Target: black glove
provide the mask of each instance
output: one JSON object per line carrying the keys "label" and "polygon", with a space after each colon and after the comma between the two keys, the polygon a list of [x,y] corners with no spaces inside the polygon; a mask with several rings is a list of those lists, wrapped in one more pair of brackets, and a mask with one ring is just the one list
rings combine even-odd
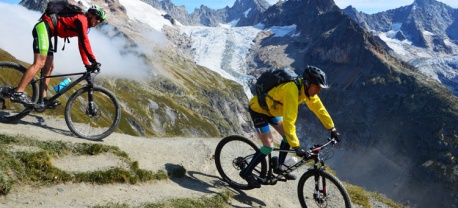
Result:
{"label": "black glove", "polygon": [[303,157],[307,156],[307,152],[306,148],[300,146],[293,149],[295,150],[297,156],[302,157]]}
{"label": "black glove", "polygon": [[330,135],[331,139],[335,139],[336,142],[340,142],[341,141],[340,136],[340,134],[336,131],[338,130],[333,130],[335,131],[331,131],[331,137]]}
{"label": "black glove", "polygon": [[94,70],[100,71],[101,64],[97,62],[92,63],[91,65],[87,65],[85,66],[87,71],[96,71]]}

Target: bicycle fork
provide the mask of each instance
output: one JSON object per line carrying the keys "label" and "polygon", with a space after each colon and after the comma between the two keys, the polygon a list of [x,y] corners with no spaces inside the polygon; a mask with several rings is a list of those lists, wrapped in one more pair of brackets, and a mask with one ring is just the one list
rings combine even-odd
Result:
{"label": "bicycle fork", "polygon": [[[316,160],[315,158],[314,170],[316,170],[314,174],[314,181],[315,183],[314,192],[313,196],[315,201],[320,204],[324,203],[327,197],[327,188],[326,179],[325,177],[321,177],[321,172],[325,170],[324,162],[318,158]],[[321,179],[321,183],[322,187],[320,190],[320,177]],[[318,167],[318,163],[322,164],[320,165],[322,166]]]}
{"label": "bicycle fork", "polygon": [[97,110],[94,104],[93,92],[93,88],[90,88],[88,91],[88,106],[85,113],[90,117],[96,117],[98,114]]}
{"label": "bicycle fork", "polygon": [[[315,188],[313,196],[316,202],[319,203],[323,203],[327,195],[326,183],[326,179],[324,177],[320,177],[320,172],[322,171],[317,171],[315,174],[314,178],[315,180]],[[321,184],[322,182],[322,189],[320,189],[320,178],[322,179]]]}

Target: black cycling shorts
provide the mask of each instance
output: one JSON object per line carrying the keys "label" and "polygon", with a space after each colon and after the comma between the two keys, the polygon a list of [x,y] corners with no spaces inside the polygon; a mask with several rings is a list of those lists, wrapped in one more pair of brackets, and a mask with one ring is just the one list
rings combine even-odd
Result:
{"label": "black cycling shorts", "polygon": [[273,125],[277,125],[280,120],[281,122],[282,118],[283,117],[278,117],[270,116],[260,113],[254,111],[250,108],[249,107],[249,112],[253,122],[255,128],[258,133],[264,133],[270,131],[270,127],[269,124]]}
{"label": "black cycling shorts", "polygon": [[53,46],[51,40],[51,34],[52,34],[49,26],[47,22],[43,21],[39,21],[35,26],[32,31],[33,39],[33,50],[34,54],[40,54],[44,55],[53,56]]}

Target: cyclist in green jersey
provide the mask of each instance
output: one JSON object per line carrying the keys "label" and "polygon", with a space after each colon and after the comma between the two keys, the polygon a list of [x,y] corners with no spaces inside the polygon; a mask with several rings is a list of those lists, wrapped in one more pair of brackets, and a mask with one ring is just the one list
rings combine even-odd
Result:
{"label": "cyclist in green jersey", "polygon": [[[94,5],[89,8],[85,14],[79,14],[69,17],[58,17],[56,28],[55,29],[51,19],[48,15],[43,15],[42,19],[36,24],[32,31],[34,41],[33,42],[34,61],[32,65],[27,69],[22,78],[11,99],[12,101],[28,105],[34,104],[29,99],[24,92],[27,85],[33,78],[41,68],[45,76],[49,76],[54,68],[53,46],[51,41],[51,37],[56,36],[63,38],[74,37],[78,37],[78,44],[83,63],[87,67],[93,65],[100,65],[96,60],[96,59],[92,52],[87,33],[89,28],[96,26],[105,20],[105,12],[101,7]],[[46,78],[43,95],[46,100],[47,89],[50,79]],[[52,104],[55,107],[61,103],[57,101]],[[54,34],[56,30],[57,34]]]}

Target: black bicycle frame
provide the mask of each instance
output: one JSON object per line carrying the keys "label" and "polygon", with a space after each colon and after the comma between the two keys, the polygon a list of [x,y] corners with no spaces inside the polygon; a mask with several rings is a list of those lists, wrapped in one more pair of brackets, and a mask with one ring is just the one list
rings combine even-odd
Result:
{"label": "black bicycle frame", "polygon": [[[39,81],[39,97],[37,103],[34,107],[35,108],[45,108],[48,104],[52,102],[72,88],[76,85],[80,83],[81,81],[85,80],[87,81],[87,85],[86,86],[92,89],[93,87],[93,82],[91,78],[91,72],[88,71],[84,72],[77,73],[63,74],[58,75],[44,76],[43,71],[44,70],[41,70],[41,74],[39,80],[34,81],[36,82]],[[70,76],[74,76],[77,75],[83,75],[77,79],[78,80],[73,81],[68,85],[62,89],[60,90],[45,103],[44,100],[43,94],[43,90],[45,86],[45,81],[47,78],[62,77]],[[93,98],[92,93],[88,93],[89,104],[90,102],[89,109],[91,113],[93,110],[93,106],[91,105],[93,102]]]}
{"label": "black bicycle frame", "polygon": [[[312,159],[313,161],[314,159],[314,167],[308,170],[312,169],[317,170],[315,173],[315,188],[318,193],[319,191],[319,178],[321,171],[325,169],[324,161],[320,158],[318,152],[322,150],[325,147],[332,143],[330,140],[329,142],[325,144],[320,147],[318,147],[311,149],[310,154],[307,158],[302,158],[302,159],[291,166],[290,166],[285,170],[284,170],[282,175],[287,174],[292,172],[303,165],[308,161]],[[286,181],[286,179],[282,179],[280,174],[275,177],[271,177],[273,176],[273,168],[271,165],[272,158],[270,153],[268,156],[268,162],[269,168],[268,173],[266,178],[261,178],[264,184],[274,184],[278,181]],[[295,151],[293,150],[283,150],[278,148],[274,148],[273,152],[282,152],[295,153]],[[323,180],[323,187],[326,187],[326,183],[324,177]],[[322,194],[326,194],[326,189],[324,189]],[[320,164],[320,167],[318,167],[318,164]]]}
{"label": "black bicycle frame", "polygon": [[[269,168],[268,170],[267,177],[265,178],[260,178],[263,182],[263,184],[274,184],[278,181],[287,181],[287,180],[282,178],[282,175],[289,173],[290,173],[298,168],[304,164],[308,160],[303,159],[299,161],[293,165],[288,167],[287,169],[283,171],[284,174],[273,177],[273,168],[271,165],[272,157],[270,153],[268,156],[268,164]],[[274,148],[273,151],[274,152],[282,152],[295,153],[295,151],[293,150],[283,150],[278,148]]]}

